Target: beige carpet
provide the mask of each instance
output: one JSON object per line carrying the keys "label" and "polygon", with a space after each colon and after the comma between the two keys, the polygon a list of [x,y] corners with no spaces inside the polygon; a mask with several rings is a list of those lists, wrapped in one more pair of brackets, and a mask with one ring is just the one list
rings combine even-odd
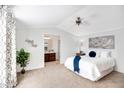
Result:
{"label": "beige carpet", "polygon": [[113,72],[108,75],[100,80],[96,82],[91,81],[79,76],[75,74],[71,71],[65,68],[64,65],[62,65],[56,62],[51,62],[47,63],[45,68],[29,71],[27,71],[24,75],[20,74],[18,74],[18,83],[17,88],[109,88],[107,87],[112,88],[124,88],[124,74],[117,72]]}

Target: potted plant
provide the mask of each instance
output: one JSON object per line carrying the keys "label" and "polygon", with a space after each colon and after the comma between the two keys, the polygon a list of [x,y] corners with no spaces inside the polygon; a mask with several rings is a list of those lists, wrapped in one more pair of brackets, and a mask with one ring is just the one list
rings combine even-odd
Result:
{"label": "potted plant", "polygon": [[30,53],[26,52],[25,51],[22,47],[19,52],[18,50],[16,53],[16,56],[17,64],[21,65],[19,66],[22,67],[21,73],[24,74],[25,73],[25,69],[23,69],[27,66],[29,59]]}

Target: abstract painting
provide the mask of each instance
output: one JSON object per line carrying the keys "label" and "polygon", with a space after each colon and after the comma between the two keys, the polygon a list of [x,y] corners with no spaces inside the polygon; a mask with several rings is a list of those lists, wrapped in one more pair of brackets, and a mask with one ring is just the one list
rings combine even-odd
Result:
{"label": "abstract painting", "polygon": [[103,36],[97,37],[89,38],[89,48],[95,48],[108,49],[114,49],[115,47],[114,43],[115,45],[114,41],[115,43],[115,39],[114,35],[109,35],[107,36]]}

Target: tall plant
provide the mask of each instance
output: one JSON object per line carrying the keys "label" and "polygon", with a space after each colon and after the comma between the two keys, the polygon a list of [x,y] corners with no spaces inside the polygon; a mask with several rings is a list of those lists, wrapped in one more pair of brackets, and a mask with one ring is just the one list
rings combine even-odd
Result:
{"label": "tall plant", "polygon": [[30,54],[29,52],[25,52],[25,51],[22,47],[19,52],[18,50],[16,53],[16,56],[17,64],[21,65],[19,66],[22,67],[21,73],[24,74],[25,72],[24,66],[25,67],[26,67],[28,63]]}

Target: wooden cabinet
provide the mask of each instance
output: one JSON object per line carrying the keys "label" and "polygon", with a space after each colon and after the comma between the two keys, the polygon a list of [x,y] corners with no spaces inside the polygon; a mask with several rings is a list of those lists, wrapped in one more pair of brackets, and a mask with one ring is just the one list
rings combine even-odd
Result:
{"label": "wooden cabinet", "polygon": [[56,53],[45,53],[45,62],[57,61],[56,60]]}

